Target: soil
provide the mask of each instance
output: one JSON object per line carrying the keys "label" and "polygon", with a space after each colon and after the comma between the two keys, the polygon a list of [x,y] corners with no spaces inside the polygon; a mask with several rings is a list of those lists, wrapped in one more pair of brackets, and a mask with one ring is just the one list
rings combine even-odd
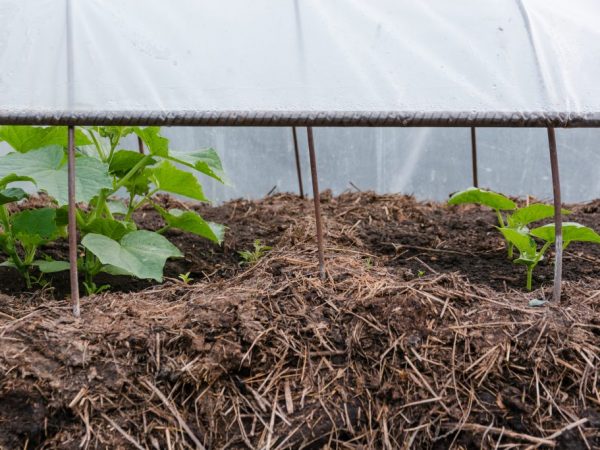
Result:
{"label": "soil", "polygon": [[[495,227],[495,215],[480,207],[450,207],[436,203],[419,203],[411,197],[357,192],[334,197],[327,193],[321,194],[325,234],[327,277],[319,278],[312,202],[285,193],[256,201],[236,200],[217,207],[185,204],[163,197],[165,205],[196,209],[207,219],[225,224],[229,229],[222,247],[185,233],[168,232],[166,236],[186,254],[184,258],[167,262],[165,285],[107,276],[112,292],[82,299],[82,319],[72,319],[65,297],[69,293],[66,273],[53,276],[52,288],[28,292],[12,270],[0,268],[0,342],[0,448],[388,448],[497,448],[507,445],[517,447],[600,448],[600,393],[597,380],[600,350],[600,245],[571,244],[565,257],[564,292],[561,301],[538,308],[527,307],[530,299],[549,298],[552,278],[552,255],[541,263],[534,277],[534,292],[526,293],[524,268],[511,264]],[[600,230],[600,200],[583,205],[573,205],[570,219]],[[238,252],[251,249],[255,238],[274,249],[254,265],[243,264]],[[164,225],[152,210],[143,210],[135,219],[143,227],[156,230]],[[43,250],[55,257],[67,257],[64,241]],[[176,278],[188,271],[195,282],[187,286]]]}

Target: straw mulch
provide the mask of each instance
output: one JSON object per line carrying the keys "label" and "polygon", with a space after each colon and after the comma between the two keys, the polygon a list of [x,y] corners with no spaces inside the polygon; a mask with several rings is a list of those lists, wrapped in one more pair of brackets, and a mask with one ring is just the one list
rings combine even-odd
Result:
{"label": "straw mulch", "polygon": [[378,257],[345,243],[350,229],[327,218],[327,278],[319,279],[311,218],[298,219],[266,257],[234,278],[190,285],[175,282],[133,294],[106,294],[84,301],[82,319],[72,319],[66,302],[48,302],[25,307],[22,300],[5,297],[0,300],[0,448],[136,448],[140,449],[229,448],[600,448],[600,394],[598,381],[600,360],[600,282],[566,282],[563,302],[534,309],[526,305],[535,295],[517,291],[499,292],[483,285],[473,285],[458,273],[431,273],[421,277],[381,264]]}

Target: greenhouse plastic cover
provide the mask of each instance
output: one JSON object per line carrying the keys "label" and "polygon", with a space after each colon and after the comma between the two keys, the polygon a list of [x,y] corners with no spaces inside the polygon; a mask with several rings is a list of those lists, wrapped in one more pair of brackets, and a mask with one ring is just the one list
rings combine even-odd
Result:
{"label": "greenhouse plastic cover", "polygon": [[596,0],[427,0],[118,0],[0,0],[0,123],[65,124],[280,125],[431,126],[600,126],[600,3]]}

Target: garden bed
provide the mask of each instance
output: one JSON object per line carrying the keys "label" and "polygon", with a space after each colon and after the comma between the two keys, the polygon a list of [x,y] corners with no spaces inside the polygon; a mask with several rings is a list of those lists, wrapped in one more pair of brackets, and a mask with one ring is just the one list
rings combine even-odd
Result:
{"label": "garden bed", "polygon": [[[222,248],[187,234],[167,232],[186,257],[166,263],[167,284],[154,285],[121,277],[107,278],[114,291],[82,300],[82,319],[73,319],[67,302],[59,300],[67,291],[67,274],[55,275],[50,289],[27,293],[10,269],[1,269],[0,278],[4,295],[0,300],[0,447],[56,448],[103,447],[160,448],[284,448],[288,447],[447,448],[453,444],[473,448],[509,445],[591,449],[600,445],[600,395],[597,377],[600,354],[600,245],[572,244],[565,255],[565,284],[562,302],[532,309],[527,302],[550,294],[552,263],[542,262],[534,277],[534,293],[524,291],[524,269],[509,262],[492,213],[477,207],[448,207],[434,203],[419,203],[406,196],[353,193],[335,197],[323,193],[327,278],[319,279],[312,202],[281,194],[257,202],[233,201],[219,207],[197,207],[203,217],[230,227]],[[574,207],[571,219],[600,230],[600,201]],[[240,265],[239,251],[250,249],[255,238],[274,248],[254,266]],[[159,217],[151,210],[142,210],[135,219],[153,229],[162,227]],[[67,253],[63,242],[45,250],[57,258]],[[179,274],[189,272],[195,283],[190,286],[176,280]]]}

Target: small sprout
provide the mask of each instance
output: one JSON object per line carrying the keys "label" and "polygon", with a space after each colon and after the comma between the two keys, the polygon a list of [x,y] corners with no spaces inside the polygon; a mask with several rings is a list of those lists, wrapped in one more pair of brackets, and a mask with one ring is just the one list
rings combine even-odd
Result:
{"label": "small sprout", "polygon": [[368,257],[364,260],[367,270],[370,270],[373,266],[373,262],[371,258],[372,257]]}
{"label": "small sprout", "polygon": [[255,265],[270,249],[271,251],[272,247],[265,245],[263,245],[259,239],[255,239],[253,246],[254,246],[254,251],[242,251],[238,252],[243,260],[242,264]]}
{"label": "small sprout", "polygon": [[188,273],[178,275],[178,278],[181,279],[184,284],[190,284],[190,282],[194,279],[190,276],[190,272],[186,272]]}
{"label": "small sprout", "polygon": [[86,294],[89,296],[97,294],[99,294],[110,289],[110,285],[109,284],[105,284],[100,286],[96,285],[93,281],[89,282],[84,281],[83,283],[86,291]]}
{"label": "small sprout", "polygon": [[419,270],[417,274],[419,278],[424,276],[427,273],[423,270]]}

